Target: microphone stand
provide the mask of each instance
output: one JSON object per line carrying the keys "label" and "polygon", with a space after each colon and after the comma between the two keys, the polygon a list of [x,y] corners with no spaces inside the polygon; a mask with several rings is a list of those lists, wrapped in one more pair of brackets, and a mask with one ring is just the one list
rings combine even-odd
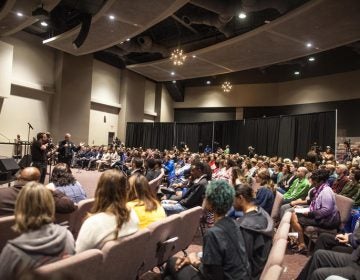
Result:
{"label": "microphone stand", "polygon": [[[34,129],[33,128],[30,123],[26,123],[28,124],[28,133],[27,142],[30,143],[30,129]],[[25,155],[28,155],[29,153],[29,145],[27,145],[25,151]]]}

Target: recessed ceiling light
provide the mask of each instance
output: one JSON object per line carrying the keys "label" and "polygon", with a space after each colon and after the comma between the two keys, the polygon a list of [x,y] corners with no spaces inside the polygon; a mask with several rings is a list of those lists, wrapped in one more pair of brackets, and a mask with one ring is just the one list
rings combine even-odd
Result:
{"label": "recessed ceiling light", "polygon": [[264,21],[265,24],[268,24],[272,21],[267,20]]}
{"label": "recessed ceiling light", "polygon": [[129,42],[129,41],[132,39],[128,38],[125,40]]}
{"label": "recessed ceiling light", "polygon": [[306,44],[306,47],[311,48],[313,46],[312,43],[310,43],[310,42]]}
{"label": "recessed ceiling light", "polygon": [[175,72],[173,72],[169,73],[173,76],[175,75]]}
{"label": "recessed ceiling light", "polygon": [[295,71],[294,74],[295,75],[300,75],[300,72],[299,71]]}
{"label": "recessed ceiling light", "polygon": [[196,55],[192,55],[192,58],[196,58]]}
{"label": "recessed ceiling light", "polygon": [[238,16],[240,19],[244,19],[248,16],[243,12],[240,12]]}
{"label": "recessed ceiling light", "polygon": [[115,18],[115,16],[113,15],[109,15],[109,19],[112,20],[116,19]]}
{"label": "recessed ceiling light", "polygon": [[45,27],[48,26],[47,22],[43,21],[42,20],[40,24],[42,24],[40,25]]}
{"label": "recessed ceiling light", "polygon": [[24,16],[23,15],[23,13],[19,12],[17,12],[16,15],[20,17]]}
{"label": "recessed ceiling light", "polygon": [[176,80],[173,80],[172,83],[175,84],[176,82]]}
{"label": "recessed ceiling light", "polygon": [[310,57],[308,60],[308,61],[312,61],[310,62],[315,61],[315,58],[314,57]]}
{"label": "recessed ceiling light", "polygon": [[209,80],[205,82],[207,83],[205,84],[210,85],[211,83],[211,81]]}

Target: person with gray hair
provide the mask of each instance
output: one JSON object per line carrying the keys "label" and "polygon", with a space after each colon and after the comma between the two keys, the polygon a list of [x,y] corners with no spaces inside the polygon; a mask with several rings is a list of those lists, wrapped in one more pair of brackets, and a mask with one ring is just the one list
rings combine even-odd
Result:
{"label": "person with gray hair", "polygon": [[213,212],[215,216],[215,223],[213,227],[208,229],[204,236],[203,252],[201,260],[198,254],[192,253],[186,257],[174,258],[170,259],[166,267],[166,275],[164,279],[168,280],[171,279],[183,280],[194,279],[200,280],[213,279],[251,279],[251,271],[246,250],[244,238],[240,229],[234,220],[226,215],[233,203],[235,192],[233,187],[229,185],[224,179],[210,182],[206,190],[205,203],[205,208],[209,211]]}

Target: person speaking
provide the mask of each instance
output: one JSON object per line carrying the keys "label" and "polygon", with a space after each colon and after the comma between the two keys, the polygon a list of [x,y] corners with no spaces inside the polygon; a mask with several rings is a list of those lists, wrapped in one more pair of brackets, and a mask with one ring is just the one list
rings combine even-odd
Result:
{"label": "person speaking", "polygon": [[75,152],[79,151],[84,144],[82,141],[79,146],[77,146],[72,142],[71,141],[71,135],[68,133],[66,133],[64,138],[65,139],[59,142],[58,154],[58,158],[59,162],[64,163],[65,163],[70,167],[73,156],[73,152]]}

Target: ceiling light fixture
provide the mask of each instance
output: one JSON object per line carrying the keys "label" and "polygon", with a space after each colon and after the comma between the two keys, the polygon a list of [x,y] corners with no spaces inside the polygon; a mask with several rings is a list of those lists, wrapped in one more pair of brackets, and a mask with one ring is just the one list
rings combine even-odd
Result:
{"label": "ceiling light fixture", "polygon": [[19,12],[17,12],[16,15],[20,17],[24,16],[23,15],[23,13]]}
{"label": "ceiling light fixture", "polygon": [[175,75],[175,72],[173,72],[169,73],[173,76]]}
{"label": "ceiling light fixture", "polygon": [[192,55],[192,58],[196,58],[196,55]]}
{"label": "ceiling light fixture", "polygon": [[127,38],[126,41],[128,42],[132,39],[129,38]]}
{"label": "ceiling light fixture", "polygon": [[311,48],[313,46],[312,43],[310,43],[310,42],[306,44],[306,47]]}
{"label": "ceiling light fixture", "polygon": [[205,82],[207,83],[205,84],[210,85],[211,83],[211,81],[209,80]]}
{"label": "ceiling light fixture", "polygon": [[43,21],[41,21],[40,25],[41,23],[41,26],[47,27],[48,26],[47,22]]}
{"label": "ceiling light fixture", "polygon": [[300,75],[300,72],[299,71],[295,71],[294,74],[295,75]]}
{"label": "ceiling light fixture", "polygon": [[175,84],[176,82],[176,80],[173,80],[172,83]]}
{"label": "ceiling light fixture", "polygon": [[244,19],[248,16],[243,12],[240,12],[238,16],[240,19]]}
{"label": "ceiling light fixture", "polygon": [[171,54],[170,59],[173,63],[174,65],[179,66],[183,65],[183,64],[185,61],[187,56],[185,55],[183,50],[178,48],[179,49],[175,49]]}
{"label": "ceiling light fixture", "polygon": [[310,57],[310,58],[307,60],[312,62],[316,60],[315,59],[314,57]]}
{"label": "ceiling light fixture", "polygon": [[115,16],[113,15],[109,15],[109,19],[112,20],[116,19],[115,18]]}
{"label": "ceiling light fixture", "polygon": [[232,87],[231,83],[227,81],[225,81],[222,85],[221,87],[223,91],[227,93],[231,91]]}

